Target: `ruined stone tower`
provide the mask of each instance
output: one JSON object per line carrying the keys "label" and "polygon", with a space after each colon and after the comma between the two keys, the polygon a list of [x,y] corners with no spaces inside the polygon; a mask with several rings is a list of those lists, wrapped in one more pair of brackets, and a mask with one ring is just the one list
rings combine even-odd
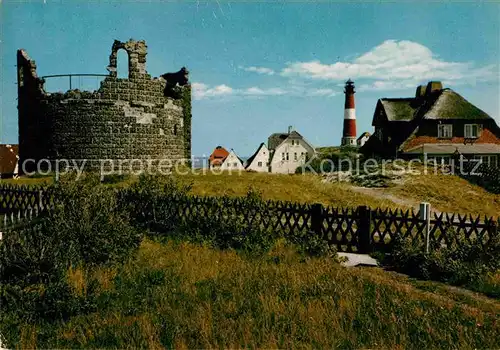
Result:
{"label": "ruined stone tower", "polygon": [[356,123],[355,102],[354,98],[355,90],[354,81],[353,83],[350,79],[346,82],[344,91],[345,95],[345,99],[344,120],[343,129],[342,146],[352,145],[356,145]]}
{"label": "ruined stone tower", "polygon": [[[130,40],[126,42],[115,40],[112,46],[108,67],[109,75],[102,80],[98,91],[82,91],[71,89],[63,93],[47,93],[44,88],[45,79],[37,77],[36,64],[23,49],[17,51],[19,138],[20,165],[24,164],[26,171],[32,171],[42,159],[46,166],[58,160],[86,160],[86,168],[98,168],[104,160],[123,161],[132,160],[134,169],[142,162],[153,168],[191,157],[191,89],[185,68],[176,73],[167,73],[158,78],[153,78],[146,72],[146,61],[147,47],[145,41]],[[122,49],[128,54],[129,71],[127,80],[117,78],[117,52]]]}

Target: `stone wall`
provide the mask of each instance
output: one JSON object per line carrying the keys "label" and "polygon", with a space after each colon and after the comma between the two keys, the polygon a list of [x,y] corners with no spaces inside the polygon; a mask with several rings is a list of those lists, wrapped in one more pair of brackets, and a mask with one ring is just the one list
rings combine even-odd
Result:
{"label": "stone wall", "polygon": [[[85,166],[96,168],[100,166],[102,160],[112,160],[128,167],[126,160],[133,160],[132,167],[136,169],[146,163],[157,166],[160,160],[165,164],[191,157],[191,87],[188,83],[181,86],[177,84],[174,89],[175,93],[167,92],[165,78],[152,78],[145,70],[146,43],[141,41],[130,40],[125,43],[114,41],[108,70],[111,74],[102,81],[99,89],[94,92],[71,90],[64,93],[48,93],[44,91],[43,80],[37,77],[35,64],[22,49],[18,51],[18,81],[20,162],[32,159],[26,169],[31,172],[34,164],[42,159],[56,160],[61,159],[86,161]],[[123,48],[129,55],[129,79],[118,79],[116,72],[116,51]]]}

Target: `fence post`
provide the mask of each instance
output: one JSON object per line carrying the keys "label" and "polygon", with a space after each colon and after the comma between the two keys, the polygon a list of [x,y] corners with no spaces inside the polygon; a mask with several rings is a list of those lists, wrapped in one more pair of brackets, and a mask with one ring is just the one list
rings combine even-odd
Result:
{"label": "fence post", "polygon": [[420,219],[425,221],[425,228],[424,232],[425,236],[425,253],[427,254],[429,253],[430,237],[430,204],[425,202],[421,202],[420,205],[420,212],[419,210]]}
{"label": "fence post", "polygon": [[38,206],[40,209],[40,211],[43,211],[43,192],[44,191],[40,190],[38,192]]}
{"label": "fence post", "polygon": [[311,205],[311,228],[314,233],[321,236],[322,235],[323,227],[323,208],[322,204],[316,203]]}
{"label": "fence post", "polygon": [[359,246],[358,248],[360,253],[366,254],[371,253],[373,249],[371,239],[371,209],[367,206],[358,206],[357,211],[358,218],[358,222],[357,229]]}

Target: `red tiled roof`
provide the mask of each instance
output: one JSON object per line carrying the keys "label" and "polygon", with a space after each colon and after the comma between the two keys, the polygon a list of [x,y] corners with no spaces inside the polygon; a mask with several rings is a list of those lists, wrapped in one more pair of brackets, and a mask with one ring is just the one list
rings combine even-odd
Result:
{"label": "red tiled roof", "polygon": [[18,145],[10,145],[2,144],[0,147],[0,174],[13,174],[14,170],[17,163]]}
{"label": "red tiled roof", "polygon": [[209,163],[213,165],[218,165],[222,163],[225,158],[229,155],[229,152],[224,148],[220,146],[217,146],[212,153],[209,158]]}

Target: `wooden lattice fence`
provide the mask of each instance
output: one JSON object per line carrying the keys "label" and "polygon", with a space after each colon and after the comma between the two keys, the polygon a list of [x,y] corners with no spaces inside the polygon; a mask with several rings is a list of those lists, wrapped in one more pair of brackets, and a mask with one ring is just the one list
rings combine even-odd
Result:
{"label": "wooden lattice fence", "polygon": [[53,203],[53,198],[48,189],[44,187],[32,186],[21,186],[6,184],[0,184],[0,214],[4,214],[23,211],[31,209],[41,211],[50,207]]}
{"label": "wooden lattice fence", "polygon": [[[162,228],[161,221],[172,229],[179,223],[187,224],[208,218],[217,222],[230,221],[251,231],[263,231],[270,230],[288,236],[318,235],[340,251],[365,253],[373,251],[390,251],[397,237],[423,241],[428,238],[432,244],[447,245],[460,244],[459,236],[472,243],[487,245],[492,238],[499,235],[500,220],[489,217],[456,214],[434,213],[429,222],[429,229],[427,235],[427,221],[420,218],[420,213],[412,210],[370,208],[365,206],[354,208],[342,208],[326,207],[320,204],[306,204],[278,201],[249,200],[245,198],[186,196],[171,196],[161,199],[162,211],[155,213],[158,203],[152,206],[148,203],[134,203],[134,206],[140,207],[144,217],[144,222],[157,223],[156,227]],[[40,212],[52,207],[55,199],[48,189],[41,188],[9,186],[3,185],[0,189],[0,218],[4,215],[32,209]]]}
{"label": "wooden lattice fence", "polygon": [[[432,213],[429,222],[429,230],[428,234],[430,243],[434,244],[450,246],[460,244],[461,237],[470,243],[474,243],[485,245],[489,244],[492,238],[499,235],[500,219],[497,220],[492,217],[486,217],[467,215],[440,213]],[[376,209],[371,211],[371,217],[372,221],[370,239],[375,250],[387,251],[391,249],[395,241],[396,237],[407,238],[424,242],[426,239],[426,221],[420,218],[420,213],[412,210],[390,209]]]}
{"label": "wooden lattice fence", "polygon": [[32,225],[34,220],[39,217],[41,213],[35,206],[35,209],[29,209],[16,211],[11,212],[7,214],[0,214],[0,240],[6,234],[10,231],[18,230],[22,230]]}

